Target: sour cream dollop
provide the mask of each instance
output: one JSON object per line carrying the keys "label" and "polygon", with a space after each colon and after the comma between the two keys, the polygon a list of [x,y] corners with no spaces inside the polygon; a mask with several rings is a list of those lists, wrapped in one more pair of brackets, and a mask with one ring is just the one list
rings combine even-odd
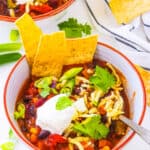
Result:
{"label": "sour cream dollop", "polygon": [[86,106],[84,102],[84,98],[81,98],[77,100],[77,101],[73,103],[73,105],[68,107],[63,110],[56,110],[56,104],[59,98],[63,96],[67,96],[65,94],[62,94],[55,96],[48,100],[47,102],[37,109],[37,115],[36,124],[40,126],[43,129],[50,131],[52,133],[62,134],[64,131],[69,125],[70,124],[73,117],[77,111],[82,112],[86,111],[87,110]]}

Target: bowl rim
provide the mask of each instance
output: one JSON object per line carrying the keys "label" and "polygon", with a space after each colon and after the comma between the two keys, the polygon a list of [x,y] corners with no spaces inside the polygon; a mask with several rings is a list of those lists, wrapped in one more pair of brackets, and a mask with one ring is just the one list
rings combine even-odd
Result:
{"label": "bowl rim", "polygon": [[[34,18],[32,19],[36,21],[41,20],[47,18],[51,16],[53,16],[61,12],[66,9],[74,2],[76,1],[74,0],[70,0],[68,1],[59,7],[53,10],[46,13],[31,17]],[[14,17],[8,16],[0,15],[0,20],[2,21],[13,22],[19,18],[20,17]]]}
{"label": "bowl rim", "polygon": [[[11,70],[6,80],[5,87],[4,85],[3,101],[5,113],[10,125],[11,125],[12,128],[18,136],[23,141],[30,147],[36,150],[37,150],[39,149],[30,142],[21,134],[17,130],[10,118],[6,103],[6,95],[9,82],[13,73],[17,67],[22,61],[24,58],[25,60],[25,55],[21,57]],[[140,81],[141,87],[142,85],[143,97],[143,109],[141,115],[140,115],[138,124],[140,125],[142,122],[144,118],[146,110],[146,92],[145,90],[144,83],[140,74],[137,70],[134,64],[129,60],[127,56],[126,56],[122,53],[116,49],[109,45],[104,43],[99,42],[98,41],[97,46],[102,46],[111,50],[118,54],[126,60],[135,72],[137,75]],[[133,137],[135,134],[136,133],[132,131],[126,140],[121,143],[117,145],[113,149],[113,150],[117,150],[121,148],[127,144]]]}

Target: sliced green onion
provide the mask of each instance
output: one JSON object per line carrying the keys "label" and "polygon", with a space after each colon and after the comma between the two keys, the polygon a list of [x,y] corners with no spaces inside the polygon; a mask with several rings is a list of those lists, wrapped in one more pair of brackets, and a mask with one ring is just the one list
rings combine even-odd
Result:
{"label": "sliced green onion", "polygon": [[21,54],[16,52],[17,53],[12,53],[4,54],[0,55],[0,65],[7,63],[8,63],[18,60],[22,55]]}
{"label": "sliced green onion", "polygon": [[8,52],[13,51],[20,50],[20,49],[22,45],[20,42],[17,42],[13,43],[4,43],[0,44],[0,52]]}
{"label": "sliced green onion", "polygon": [[15,29],[12,29],[10,32],[10,40],[13,41],[17,41],[19,38],[19,31]]}

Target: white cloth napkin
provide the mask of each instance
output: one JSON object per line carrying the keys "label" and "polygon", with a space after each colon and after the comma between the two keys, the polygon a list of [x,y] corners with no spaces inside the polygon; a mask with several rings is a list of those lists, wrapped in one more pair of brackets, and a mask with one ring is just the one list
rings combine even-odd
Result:
{"label": "white cloth napkin", "polygon": [[144,14],[143,13],[142,18],[143,24],[145,33],[149,41],[150,39],[150,12],[148,12]]}
{"label": "white cloth napkin", "polygon": [[96,23],[95,19],[92,19],[97,31],[99,31],[101,35],[105,34],[106,35],[110,37],[111,37],[110,40],[105,41],[109,44],[112,39],[113,39],[113,42],[111,42],[111,45],[123,53],[127,56],[135,63],[140,65],[146,68],[150,68],[150,43],[146,40],[145,36],[140,19],[141,18],[138,18],[131,23],[126,25],[119,25],[117,24],[115,19],[113,16],[111,11],[106,2],[107,1],[101,0],[95,2],[95,0],[86,0],[90,7],[98,23]]}

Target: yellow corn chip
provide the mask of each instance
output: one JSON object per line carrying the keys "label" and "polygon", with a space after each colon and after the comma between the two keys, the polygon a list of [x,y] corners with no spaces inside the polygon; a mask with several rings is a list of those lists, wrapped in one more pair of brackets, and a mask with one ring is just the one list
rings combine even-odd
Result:
{"label": "yellow corn chip", "polygon": [[90,62],[93,60],[93,57],[96,50],[96,48],[98,37],[97,35],[93,35],[91,36],[90,36],[83,38],[67,39],[67,49],[69,53],[67,54],[69,55],[67,59],[66,60],[65,64],[67,65],[72,64],[76,64]]}
{"label": "yellow corn chip", "polygon": [[40,38],[41,34],[42,36],[42,32],[41,30],[35,23],[31,17],[31,16],[26,13],[18,19],[15,23],[18,28],[21,35],[21,36],[25,50],[27,59],[30,66],[32,66],[34,59],[35,54],[37,49]]}
{"label": "yellow corn chip", "polygon": [[114,15],[116,19],[119,24],[123,23],[127,23],[131,21],[138,16],[150,10],[150,0],[110,0],[109,4]]}
{"label": "yellow corn chip", "polygon": [[66,58],[67,53],[66,44],[65,33],[62,31],[51,34],[47,35],[45,35],[41,36],[40,42],[38,48],[34,61],[32,68],[32,75],[38,77],[42,77],[46,76],[53,75],[57,77],[59,77],[61,73],[63,65],[64,65],[64,61]]}
{"label": "yellow corn chip", "polygon": [[146,89],[147,103],[150,107],[150,71],[147,71],[139,66],[136,66],[137,69],[141,75],[144,82],[144,84]]}

